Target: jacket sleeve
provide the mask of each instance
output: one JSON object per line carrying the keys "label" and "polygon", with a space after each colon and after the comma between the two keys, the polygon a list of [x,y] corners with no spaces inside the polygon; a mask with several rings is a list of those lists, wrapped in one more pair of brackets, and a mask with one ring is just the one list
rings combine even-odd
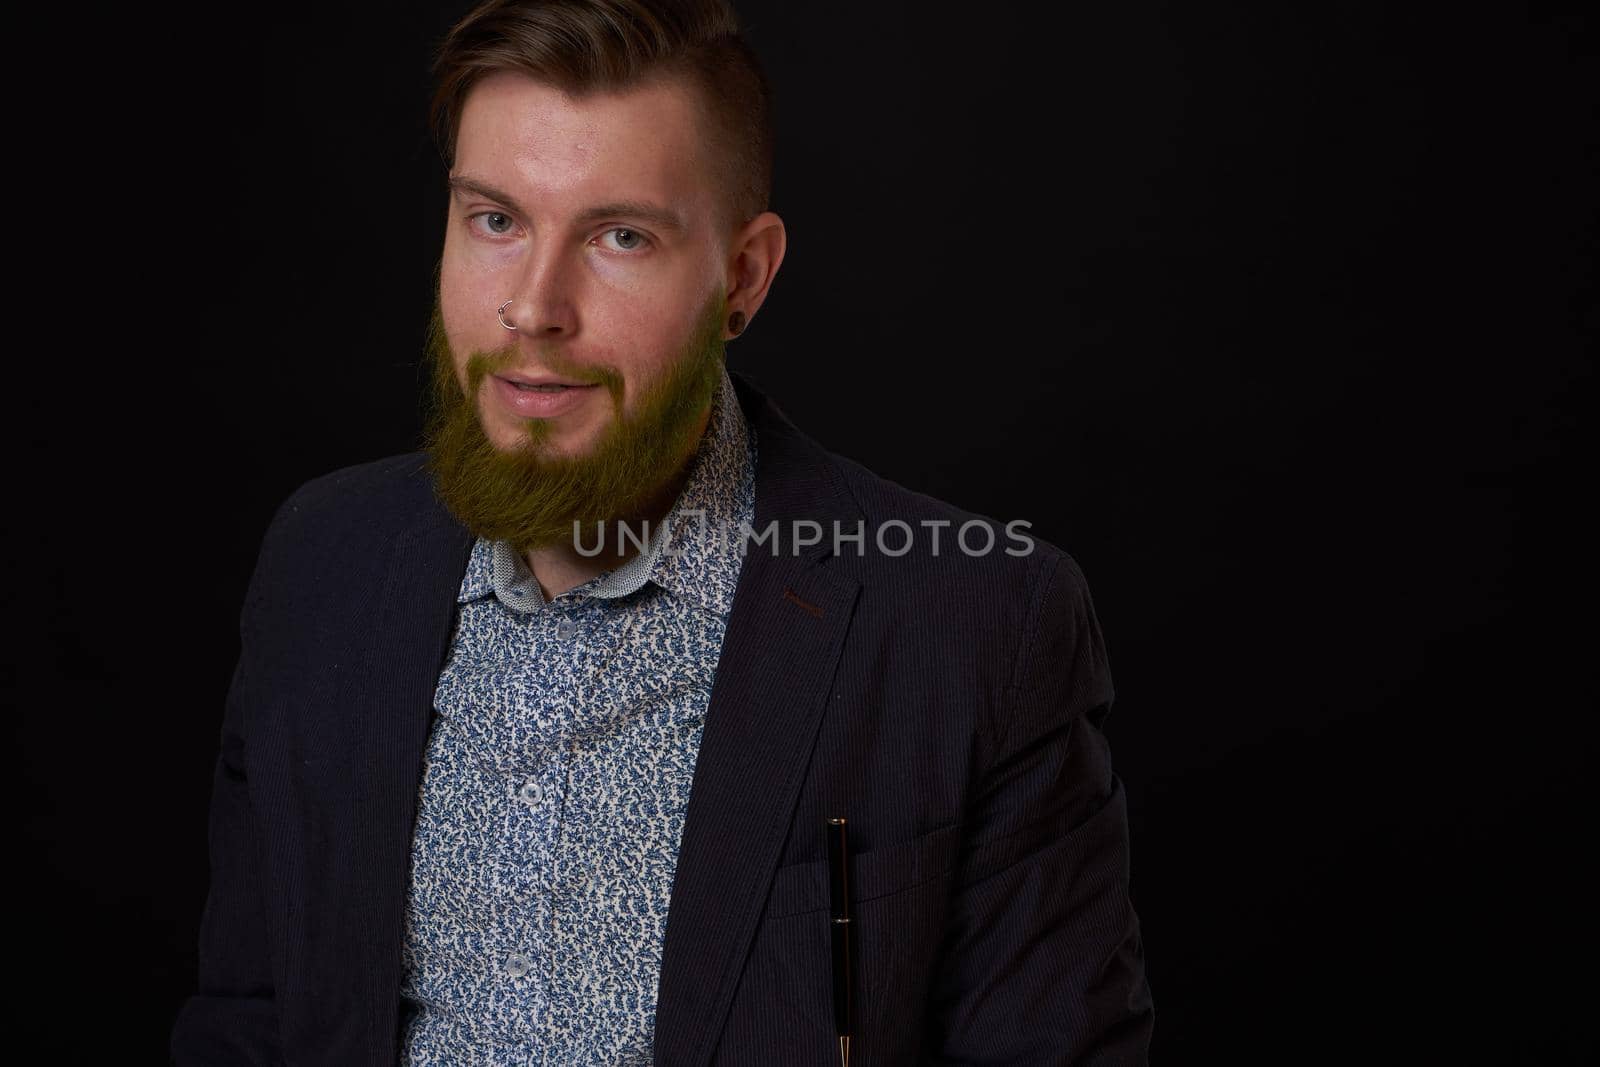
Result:
{"label": "jacket sleeve", "polygon": [[171,1033],[171,1062],[179,1067],[233,1065],[271,1066],[281,1062],[257,830],[247,779],[247,716],[260,646],[263,599],[270,588],[272,532],[289,506],[286,501],[265,537],[240,615],[241,651],[225,702],[219,755],[215,764],[208,829],[210,884],[200,928],[197,991],[183,1003]]}
{"label": "jacket sleeve", "polygon": [[1155,1011],[1145,974],[1139,922],[1130,899],[1129,831],[1125,794],[1102,730],[1113,697],[1104,644],[1084,577],[1071,556],[1061,553],[1046,563],[1024,620],[1018,654],[987,768],[973,788],[963,849],[929,1010],[924,1062],[936,1064],[1097,1065],[1146,1064]]}

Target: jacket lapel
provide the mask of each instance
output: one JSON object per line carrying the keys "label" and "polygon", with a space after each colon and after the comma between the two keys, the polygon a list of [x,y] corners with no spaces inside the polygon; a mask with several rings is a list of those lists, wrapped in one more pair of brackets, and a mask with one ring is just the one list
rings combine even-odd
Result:
{"label": "jacket lapel", "polygon": [[472,538],[430,495],[431,507],[424,509],[419,522],[397,535],[388,557],[383,592],[372,620],[368,658],[359,684],[349,691],[349,714],[356,734],[354,751],[365,753],[366,763],[351,777],[351,810],[369,835],[360,854],[349,858],[360,899],[372,902],[363,912],[365,954],[367,1043],[375,1063],[392,1064],[396,1049],[404,908],[410,871],[410,848],[425,749],[431,725],[433,700]]}
{"label": "jacket lapel", "polygon": [[[778,543],[748,546],[711,694],[682,837],[668,917],[656,1015],[655,1063],[664,1067],[698,1067],[710,1060],[748,954],[795,808],[859,588],[856,579],[827,567],[834,519],[853,530],[855,517],[836,471],[817,445],[800,433],[774,405],[738,375],[731,375],[744,410],[757,431],[756,532],[765,532],[775,521]],[[795,556],[790,541],[796,519],[822,523],[823,542]]]}

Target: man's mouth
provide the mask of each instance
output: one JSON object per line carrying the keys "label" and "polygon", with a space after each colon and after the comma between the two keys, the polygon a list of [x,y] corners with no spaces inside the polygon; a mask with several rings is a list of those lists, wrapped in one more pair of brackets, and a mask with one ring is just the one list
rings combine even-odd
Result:
{"label": "man's mouth", "polygon": [[547,392],[552,393],[592,387],[595,383],[581,383],[554,381],[543,377],[531,381],[521,377],[513,377],[509,375],[497,375],[501,380],[523,392]]}
{"label": "man's mouth", "polygon": [[516,418],[553,418],[583,407],[587,403],[586,395],[599,387],[597,383],[586,383],[560,380],[553,375],[533,374],[515,371],[513,375],[495,375],[494,391],[498,394],[507,410]]}
{"label": "man's mouth", "polygon": [[586,388],[589,386],[583,385],[545,384],[530,384],[511,380],[512,385],[522,391],[547,392],[559,392],[571,389]]}

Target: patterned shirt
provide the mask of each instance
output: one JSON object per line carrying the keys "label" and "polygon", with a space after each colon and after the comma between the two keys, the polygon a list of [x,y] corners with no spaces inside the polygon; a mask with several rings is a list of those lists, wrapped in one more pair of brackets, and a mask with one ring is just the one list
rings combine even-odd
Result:
{"label": "patterned shirt", "polygon": [[526,562],[505,543],[475,542],[460,590],[451,647],[439,679],[419,798],[403,946],[403,1064],[650,1064],[665,925],[680,839],[709,697],[742,561],[740,525],[754,522],[755,441],[724,369],[707,428],[666,526],[651,529],[649,547],[618,567],[546,601]]}

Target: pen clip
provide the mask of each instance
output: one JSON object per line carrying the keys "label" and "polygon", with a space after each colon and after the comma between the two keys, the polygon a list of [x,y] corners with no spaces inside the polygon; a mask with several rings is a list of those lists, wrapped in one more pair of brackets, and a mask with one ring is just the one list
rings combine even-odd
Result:
{"label": "pen clip", "polygon": [[825,825],[829,881],[830,916],[835,919],[849,919],[850,878],[849,874],[847,821],[844,817],[827,818]]}
{"label": "pen clip", "polygon": [[850,1040],[852,1034],[855,996],[852,959],[853,923],[850,911],[850,886],[847,820],[841,816],[826,819],[825,828],[830,888],[830,934],[833,984],[833,1004],[842,1065],[848,1067]]}

